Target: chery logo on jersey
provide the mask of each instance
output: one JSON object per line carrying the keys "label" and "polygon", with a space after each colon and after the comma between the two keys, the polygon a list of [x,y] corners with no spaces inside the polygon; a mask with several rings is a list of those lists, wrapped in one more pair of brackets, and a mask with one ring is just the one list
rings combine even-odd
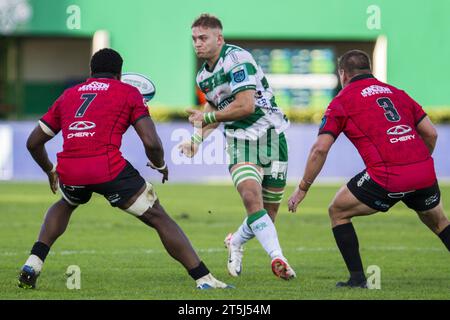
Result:
{"label": "chery logo on jersey", "polygon": [[394,127],[393,127],[387,130],[387,134],[390,135],[402,135],[407,133],[413,130],[412,129],[412,128],[406,125],[399,125]]}
{"label": "chery logo on jersey", "polygon": [[403,136],[398,138],[391,138],[390,141],[392,144],[399,142],[403,142],[413,140],[415,139],[415,135],[405,135],[407,136]]}
{"label": "chery logo on jersey", "polygon": [[71,133],[67,135],[67,138],[70,139],[76,137],[76,138],[93,137],[95,134],[95,132],[79,132],[75,133]]}
{"label": "chery logo on jersey", "polygon": [[78,122],[74,122],[69,126],[69,130],[78,131],[82,131],[92,129],[96,127],[96,124],[92,122],[88,121],[76,121]]}
{"label": "chery logo on jersey", "polygon": [[[69,130],[76,131],[82,131],[92,129],[96,127],[96,124],[92,122],[88,121],[76,121],[78,122],[74,122],[69,126]],[[95,134],[95,132],[78,132],[74,133],[69,133],[67,136],[68,140],[75,137],[80,138],[89,137],[93,137]]]}
{"label": "chery logo on jersey", "polygon": [[[387,134],[390,135],[403,135],[407,133],[412,131],[412,128],[407,125],[399,125],[391,128],[387,130]],[[389,142],[393,144],[399,142],[403,142],[413,140],[415,139],[415,134],[410,134],[412,135],[408,135],[396,138],[391,138]]]}

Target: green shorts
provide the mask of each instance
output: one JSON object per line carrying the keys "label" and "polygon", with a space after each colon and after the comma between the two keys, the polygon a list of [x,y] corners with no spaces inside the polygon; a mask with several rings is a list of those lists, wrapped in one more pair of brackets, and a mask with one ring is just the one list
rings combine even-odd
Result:
{"label": "green shorts", "polygon": [[[255,164],[263,169],[264,173],[260,182],[263,187],[283,188],[286,184],[286,180],[288,163],[288,147],[284,133],[278,135],[274,129],[269,129],[267,134],[255,141],[245,140],[235,138],[227,137],[227,151],[229,158],[229,171],[235,165],[239,163],[250,163]],[[233,181],[236,182],[233,176]]]}

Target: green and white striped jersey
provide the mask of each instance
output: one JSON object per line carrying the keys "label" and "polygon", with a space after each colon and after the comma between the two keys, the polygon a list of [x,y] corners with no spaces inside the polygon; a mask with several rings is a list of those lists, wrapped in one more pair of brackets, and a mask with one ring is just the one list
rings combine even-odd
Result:
{"label": "green and white striped jersey", "polygon": [[218,60],[212,70],[208,70],[208,66],[205,62],[197,74],[196,80],[199,87],[206,96],[206,98],[211,105],[219,110],[223,110],[235,99],[235,95],[241,91],[251,89],[255,90],[255,112],[247,118],[239,120],[224,123],[225,134],[227,137],[248,140],[256,140],[267,132],[268,129],[273,128],[279,134],[284,131],[289,127],[289,122],[287,118],[275,103],[275,98],[267,80],[262,70],[256,63],[251,54],[247,51],[239,47],[232,45],[224,44]]}

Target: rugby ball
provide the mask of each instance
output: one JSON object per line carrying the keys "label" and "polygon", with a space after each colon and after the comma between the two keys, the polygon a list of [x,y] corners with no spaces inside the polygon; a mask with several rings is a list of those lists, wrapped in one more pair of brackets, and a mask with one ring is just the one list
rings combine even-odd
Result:
{"label": "rugby ball", "polygon": [[138,73],[128,72],[122,74],[121,79],[122,82],[129,84],[137,88],[142,95],[145,101],[146,102],[150,101],[154,96],[156,92],[156,90],[155,86],[151,80],[147,77]]}

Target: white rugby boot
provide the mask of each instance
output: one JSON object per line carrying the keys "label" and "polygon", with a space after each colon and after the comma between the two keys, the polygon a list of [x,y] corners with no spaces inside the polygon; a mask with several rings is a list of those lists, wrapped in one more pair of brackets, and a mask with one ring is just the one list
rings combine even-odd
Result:
{"label": "white rugby boot", "polygon": [[213,289],[224,289],[235,288],[231,285],[229,285],[218,280],[210,273],[195,281],[198,289],[202,290]]}
{"label": "white rugby boot", "polygon": [[224,241],[225,246],[228,250],[228,254],[227,267],[229,274],[234,277],[238,277],[241,273],[242,269],[243,247],[241,246],[237,246],[233,245],[231,241],[233,233],[229,233],[226,237]]}

